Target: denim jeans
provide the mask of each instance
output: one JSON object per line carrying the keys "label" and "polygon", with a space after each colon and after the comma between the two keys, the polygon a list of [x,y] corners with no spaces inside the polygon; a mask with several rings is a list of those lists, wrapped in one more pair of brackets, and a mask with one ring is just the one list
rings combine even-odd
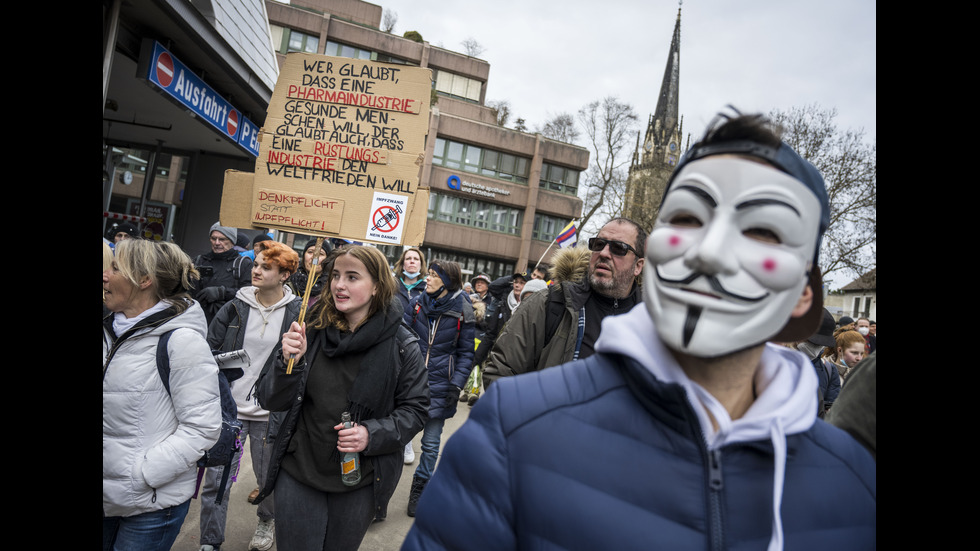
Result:
{"label": "denim jeans", "polygon": [[178,535],[189,508],[190,500],[168,508],[127,517],[103,517],[103,551],[166,551],[170,550]]}
{"label": "denim jeans", "polygon": [[374,488],[372,484],[349,492],[324,492],[306,485],[296,480],[284,470],[279,471],[273,496],[278,514],[275,530],[277,548],[285,550],[302,550],[357,551],[374,518],[375,512]]}
{"label": "denim jeans", "polygon": [[419,465],[414,475],[421,479],[426,480],[430,479],[435,469],[439,453],[441,437],[445,421],[444,419],[429,419],[424,426],[421,442],[421,448],[422,452]]}
{"label": "denim jeans", "polygon": [[[259,487],[263,488],[271,459],[272,447],[267,441],[269,421],[251,421],[243,420],[243,427],[241,433],[243,448],[234,458],[232,464],[234,471],[229,478],[221,505],[215,504],[218,488],[223,472],[223,467],[212,467],[207,469],[201,492],[201,513],[200,522],[201,534],[200,543],[219,547],[224,541],[228,506],[233,478],[237,476],[238,466],[244,452],[244,444],[248,442],[254,473]],[[266,498],[257,507],[257,514],[260,520],[268,520],[274,518],[274,499]]]}

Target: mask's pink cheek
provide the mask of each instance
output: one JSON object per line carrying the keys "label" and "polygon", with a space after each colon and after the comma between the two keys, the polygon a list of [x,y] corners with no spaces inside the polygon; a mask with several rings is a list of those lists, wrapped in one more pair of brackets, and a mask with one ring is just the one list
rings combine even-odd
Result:
{"label": "mask's pink cheek", "polygon": [[770,258],[765,258],[762,262],[762,268],[764,272],[772,273],[776,271],[778,267],[778,263],[774,259]]}
{"label": "mask's pink cheek", "polygon": [[660,228],[654,230],[649,237],[648,246],[649,260],[656,263],[667,262],[682,256],[691,245],[693,240],[691,236],[671,228]]}

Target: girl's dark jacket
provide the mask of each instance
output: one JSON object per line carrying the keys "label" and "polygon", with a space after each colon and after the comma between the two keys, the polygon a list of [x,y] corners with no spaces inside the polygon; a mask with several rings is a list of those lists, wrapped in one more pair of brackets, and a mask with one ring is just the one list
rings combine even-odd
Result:
{"label": "girl's dark jacket", "polygon": [[[387,504],[394,492],[403,468],[403,447],[423,428],[429,403],[429,390],[417,336],[402,324],[396,335],[400,363],[391,367],[397,370],[396,381],[387,411],[378,412],[375,418],[362,420],[361,424],[368,430],[369,438],[367,447],[362,453],[363,459],[373,462],[376,514],[383,518],[387,513]],[[269,439],[273,447],[273,454],[265,486],[252,504],[257,504],[274,490],[280,466],[294,432],[303,403],[310,364],[307,359],[315,358],[323,344],[323,340],[317,337],[318,330],[309,330],[309,347],[300,361],[295,362],[290,375],[286,374],[286,364],[280,350],[275,360],[261,375],[257,385],[259,403],[270,412]],[[392,306],[400,309],[400,303],[393,299]]]}

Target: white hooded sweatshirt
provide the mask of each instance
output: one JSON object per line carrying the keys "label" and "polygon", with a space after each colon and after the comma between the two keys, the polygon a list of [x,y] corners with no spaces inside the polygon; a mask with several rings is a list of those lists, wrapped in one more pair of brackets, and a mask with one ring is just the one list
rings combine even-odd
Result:
{"label": "white hooded sweatshirt", "polygon": [[253,388],[268,358],[282,338],[282,328],[285,306],[296,298],[289,286],[283,286],[284,297],[275,304],[267,307],[259,304],[255,297],[256,287],[241,288],[235,296],[249,305],[249,310],[243,347],[247,352],[251,360],[251,365],[245,369],[242,377],[232,383],[232,392],[238,408],[238,417],[243,420],[260,421],[268,420],[269,412],[258,405]]}

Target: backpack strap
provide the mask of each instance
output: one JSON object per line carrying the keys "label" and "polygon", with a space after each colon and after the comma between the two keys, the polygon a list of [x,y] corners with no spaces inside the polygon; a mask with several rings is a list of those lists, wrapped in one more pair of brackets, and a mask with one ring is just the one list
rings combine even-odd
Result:
{"label": "backpack strap", "polygon": [[[546,307],[545,336],[544,346],[547,346],[557,331],[561,320],[565,312],[564,294],[561,287],[565,283],[549,287]],[[580,315],[580,321],[584,321],[584,310]],[[578,341],[580,346],[581,340],[581,336]]]}
{"label": "backpack strap", "polygon": [[236,282],[241,279],[241,267],[244,263],[246,257],[238,255],[234,261],[233,266],[235,270],[236,276]]}
{"label": "backpack strap", "polygon": [[170,363],[169,358],[168,345],[171,335],[177,329],[171,329],[160,336],[157,347],[156,356],[157,371],[166,390],[169,396],[171,394],[170,383],[169,379],[170,375]]}

